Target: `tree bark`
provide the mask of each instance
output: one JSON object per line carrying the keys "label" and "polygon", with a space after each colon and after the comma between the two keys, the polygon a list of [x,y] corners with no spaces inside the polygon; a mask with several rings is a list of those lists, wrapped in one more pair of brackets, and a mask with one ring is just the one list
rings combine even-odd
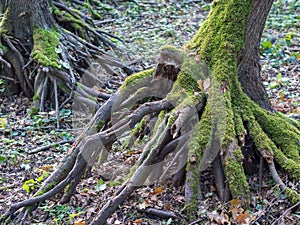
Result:
{"label": "tree bark", "polygon": [[243,90],[249,97],[263,108],[269,111],[274,111],[262,82],[260,75],[261,68],[259,60],[260,58],[260,42],[261,38],[265,25],[266,20],[274,0],[255,0],[252,10],[248,17],[245,42],[243,50],[240,55],[238,64],[238,68],[239,80],[242,86]]}
{"label": "tree bark", "polygon": [[33,46],[33,31],[34,27],[42,28],[48,30],[52,28],[54,24],[54,21],[49,9],[49,5],[47,0],[30,0],[26,1],[20,0],[10,0],[6,8],[4,17],[1,23],[1,28],[3,29],[2,33],[5,32],[9,35],[14,37],[21,41],[21,43],[27,46]]}

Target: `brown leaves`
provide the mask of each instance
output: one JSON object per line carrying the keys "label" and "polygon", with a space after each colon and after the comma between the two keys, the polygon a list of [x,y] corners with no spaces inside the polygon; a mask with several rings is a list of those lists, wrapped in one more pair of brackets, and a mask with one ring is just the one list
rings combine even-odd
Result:
{"label": "brown leaves", "polygon": [[230,207],[229,209],[232,215],[234,221],[239,225],[250,225],[250,222],[255,218],[250,216],[249,212],[244,212],[244,210],[245,209],[241,208],[242,205],[242,201],[237,199],[232,199],[230,202]]}
{"label": "brown leaves", "polygon": [[215,222],[219,225],[229,225],[233,224],[242,225],[250,225],[251,223],[255,218],[255,217],[250,215],[249,212],[244,212],[244,210],[242,207],[242,201],[237,199],[230,200],[230,204],[229,211],[232,217],[231,217],[225,212],[218,213],[217,211],[214,211],[208,214],[208,216],[211,222]]}
{"label": "brown leaves", "polygon": [[216,211],[214,211],[208,215],[211,221],[211,222],[215,222],[220,225],[226,225],[224,224],[228,225],[231,224],[229,220],[229,219],[228,215],[222,212],[220,214]]}
{"label": "brown leaves", "polygon": [[242,201],[237,199],[234,199],[230,201],[231,204],[229,209],[232,214],[233,218],[236,219],[238,215],[240,215],[244,210],[241,208],[240,207],[242,203]]}
{"label": "brown leaves", "polygon": [[162,193],[163,189],[161,187],[157,187],[156,189],[155,187],[155,194],[157,194],[157,195]]}
{"label": "brown leaves", "polygon": [[198,85],[199,89],[207,94],[209,94],[210,88],[211,83],[209,78],[205,79],[204,81],[200,80],[197,80]]}
{"label": "brown leaves", "polygon": [[85,222],[81,220],[77,220],[79,221],[75,221],[74,224],[75,225],[85,225]]}

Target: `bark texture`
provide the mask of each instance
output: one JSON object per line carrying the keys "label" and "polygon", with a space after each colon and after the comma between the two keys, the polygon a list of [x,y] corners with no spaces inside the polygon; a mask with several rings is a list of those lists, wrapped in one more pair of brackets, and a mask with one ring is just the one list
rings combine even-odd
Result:
{"label": "bark texture", "polygon": [[28,46],[33,47],[33,33],[34,27],[37,27],[49,30],[54,26],[54,21],[49,9],[49,5],[47,0],[30,0],[26,1],[20,0],[13,0],[9,1],[4,14],[4,18],[1,23],[2,32],[3,32],[20,40],[22,44]]}
{"label": "bark texture", "polygon": [[254,101],[260,105],[263,108],[269,111],[274,111],[272,107],[265,89],[262,83],[260,75],[260,44],[261,36],[265,27],[265,23],[274,0],[268,0],[264,1],[254,1],[253,9],[248,17],[246,32],[245,42],[243,50],[240,55],[238,66],[239,81],[240,81],[244,92]]}

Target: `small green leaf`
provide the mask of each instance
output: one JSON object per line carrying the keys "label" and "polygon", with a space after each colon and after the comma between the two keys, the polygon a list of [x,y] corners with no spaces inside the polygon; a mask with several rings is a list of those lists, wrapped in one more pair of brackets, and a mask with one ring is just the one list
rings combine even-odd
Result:
{"label": "small green leaf", "polygon": [[276,82],[272,82],[271,84],[270,82],[269,88],[272,89],[276,88],[280,85]]}
{"label": "small green leaf", "polygon": [[42,175],[37,178],[37,182],[41,182],[44,178],[44,176]]}
{"label": "small green leaf", "polygon": [[25,181],[22,187],[27,193],[29,193],[34,189],[34,185],[37,183],[32,179]]}
{"label": "small green leaf", "polygon": [[4,163],[6,161],[6,157],[4,155],[0,155],[0,164]]}

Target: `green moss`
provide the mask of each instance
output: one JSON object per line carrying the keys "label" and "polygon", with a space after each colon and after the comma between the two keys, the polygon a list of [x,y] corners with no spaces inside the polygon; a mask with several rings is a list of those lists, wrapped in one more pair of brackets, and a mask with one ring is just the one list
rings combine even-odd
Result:
{"label": "green moss", "polygon": [[298,181],[300,180],[300,164],[292,159],[287,158],[280,149],[278,149],[275,145],[273,149],[274,153],[275,159],[285,171],[286,171],[294,178]]}
{"label": "green moss", "polygon": [[55,31],[53,30],[46,30],[39,28],[35,28],[34,31],[33,37],[34,41],[33,58],[39,62],[41,64],[46,67],[51,66],[49,67],[60,68],[58,62],[58,56],[55,50],[58,46],[60,43],[58,36],[60,35]]}
{"label": "green moss", "polygon": [[102,19],[102,16],[94,10],[92,6],[91,6],[86,0],[83,5],[83,7],[87,8],[93,16],[95,19]]}
{"label": "green moss", "polygon": [[35,196],[40,196],[44,194],[48,191],[52,189],[52,188],[56,186],[57,182],[52,182],[48,184],[47,183],[46,187],[41,190],[34,195]]}
{"label": "green moss", "polygon": [[242,118],[240,114],[236,108],[234,108],[234,121],[235,131],[237,135],[239,138],[243,138],[243,137],[245,134],[245,129]]}
{"label": "green moss", "polygon": [[167,126],[170,127],[172,126],[178,117],[178,115],[174,113],[170,113],[168,117]]}
{"label": "green moss", "polygon": [[41,110],[39,108],[33,107],[29,110],[31,111],[29,113],[30,117],[31,117],[35,115],[37,115],[37,113]]}
{"label": "green moss", "polygon": [[0,44],[0,48],[4,53],[8,52],[9,48],[1,43]]}
{"label": "green moss", "polygon": [[63,16],[63,21],[66,22],[72,22],[75,29],[76,28],[80,29],[84,28],[87,28],[88,26],[88,25],[84,23],[84,22],[79,19],[76,18],[69,13],[64,13]]}
{"label": "green moss", "polygon": [[105,121],[100,119],[97,124],[96,127],[97,131],[100,131],[105,124]]}
{"label": "green moss", "polygon": [[206,106],[201,119],[195,126],[192,131],[192,133],[188,143],[188,159],[195,155],[197,158],[196,162],[192,162],[188,160],[186,170],[188,175],[186,180],[190,185],[191,190],[193,193],[191,200],[185,206],[185,210],[189,218],[195,218],[195,212],[197,212],[198,200],[198,178],[200,175],[200,164],[203,154],[209,143],[212,128],[211,111],[211,106],[209,102]]}
{"label": "green moss", "polygon": [[180,54],[182,51],[182,50],[177,48],[177,47],[170,45],[167,44],[162,46],[158,49],[161,51],[165,50],[172,51],[172,52]]}
{"label": "green moss", "polygon": [[287,189],[285,191],[288,198],[293,203],[291,204],[295,204],[299,202],[300,200],[300,194],[293,190],[289,188],[285,188]]}
{"label": "green moss", "polygon": [[[207,18],[200,28],[198,32],[186,46],[190,47],[192,49],[198,49],[198,53],[201,59],[205,61],[212,69],[217,63],[223,67],[227,65],[231,67],[233,66],[236,59],[244,44],[245,30],[248,15],[250,13],[252,1],[239,0],[235,1],[226,1],[220,0],[214,2],[212,5],[211,10]],[[233,73],[226,74],[226,70],[219,74],[221,80],[225,76]],[[224,61],[228,61],[230,63],[225,63]]]}
{"label": "green moss", "polygon": [[139,89],[139,85],[145,82],[145,84],[149,83],[150,81],[149,77],[150,78],[151,78],[154,71],[154,68],[147,70],[136,73],[126,78],[123,84],[120,88],[121,93],[123,91],[129,91],[132,89]]}
{"label": "green moss", "polygon": [[1,20],[0,25],[0,33],[3,34],[4,34],[12,30],[11,25],[12,27],[12,24],[10,20],[9,22],[8,16],[10,13],[10,6],[8,6]]}
{"label": "green moss", "polygon": [[62,11],[58,9],[58,8],[53,5],[50,7],[50,12],[55,14],[56,15],[62,16],[63,15]]}
{"label": "green moss", "polygon": [[234,157],[226,157],[225,166],[225,171],[230,190],[233,197],[233,198],[237,198],[248,199],[249,197],[249,189],[248,184],[243,168],[240,156],[242,156],[242,154],[240,149],[239,147],[232,153],[234,153]]}
{"label": "green moss", "polygon": [[34,101],[39,100],[41,98],[36,94],[35,94],[32,99]]}
{"label": "green moss", "polygon": [[247,127],[247,129],[254,143],[258,150],[267,162],[271,163],[273,160],[273,156],[274,154],[273,149],[277,147],[275,145],[272,141],[265,133],[260,126],[253,114],[248,101],[248,104],[244,105],[243,109],[243,118],[246,123]]}
{"label": "green moss", "polygon": [[136,170],[136,164],[130,168],[130,171],[127,177],[128,180],[132,177]]}
{"label": "green moss", "polygon": [[252,108],[256,119],[262,127],[263,131],[272,139],[276,146],[280,147],[285,155],[289,158],[300,164],[300,146],[299,142],[300,138],[300,132],[297,128],[286,121],[276,114],[272,114],[262,109],[253,103]]}
{"label": "green moss", "polygon": [[277,112],[277,116],[279,116],[279,117],[287,122],[293,126],[294,126],[300,130],[300,122],[294,119],[290,118],[287,116],[279,112]]}
{"label": "green moss", "polygon": [[153,132],[151,133],[155,134],[156,133],[159,126],[163,121],[165,117],[165,116],[167,113],[168,112],[164,110],[160,112],[158,116],[158,118],[155,123],[153,130]]}
{"label": "green moss", "polygon": [[129,136],[126,140],[122,146],[122,148],[123,150],[128,148],[129,145],[132,144],[133,140],[137,138],[138,137],[140,132],[141,132],[145,125],[145,121],[146,121],[144,117],[131,131]]}

